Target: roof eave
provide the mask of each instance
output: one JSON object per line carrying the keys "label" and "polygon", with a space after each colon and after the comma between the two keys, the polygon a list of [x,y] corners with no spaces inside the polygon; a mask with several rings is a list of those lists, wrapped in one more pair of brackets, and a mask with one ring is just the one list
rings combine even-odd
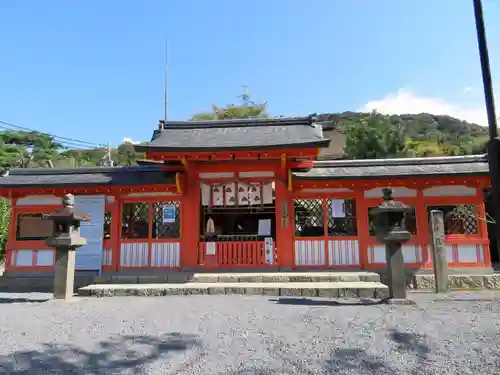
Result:
{"label": "roof eave", "polygon": [[[47,184],[31,184],[28,186],[25,184],[18,184],[0,185],[0,189],[18,189],[23,188],[28,189],[32,188],[36,189],[45,188],[49,189],[54,188],[107,188],[127,187],[138,186],[143,186],[144,184],[140,182],[136,183],[130,184],[122,184],[104,183],[100,184],[92,183],[69,183]],[[168,181],[154,183],[150,183],[147,185],[175,185],[175,180],[170,181],[166,180]]]}
{"label": "roof eave", "polygon": [[271,150],[288,149],[311,148],[319,148],[328,147],[330,143],[330,139],[322,139],[324,140],[302,143],[292,143],[288,144],[252,146],[212,147],[169,147],[146,145],[135,145],[134,147],[136,152],[211,152],[218,151],[259,150]]}
{"label": "roof eave", "polygon": [[304,176],[300,176],[294,173],[292,175],[294,179],[305,180],[366,180],[389,179],[400,179],[423,178],[455,177],[462,177],[474,175],[485,176],[489,175],[489,171],[481,171],[479,172],[470,172],[448,173],[437,173],[409,174],[389,175],[385,174],[377,175],[356,175],[336,176],[320,175]]}

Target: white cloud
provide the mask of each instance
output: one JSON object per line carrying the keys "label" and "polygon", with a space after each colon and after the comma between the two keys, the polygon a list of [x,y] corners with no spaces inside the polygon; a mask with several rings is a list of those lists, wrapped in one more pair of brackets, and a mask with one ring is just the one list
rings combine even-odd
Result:
{"label": "white cloud", "polygon": [[123,139],[122,142],[122,143],[126,143],[137,144],[141,142],[139,141],[135,141],[130,138],[127,137]]}
{"label": "white cloud", "polygon": [[469,86],[470,87],[466,87],[463,89],[463,93],[468,93],[474,91],[474,88]]}
{"label": "white cloud", "polygon": [[366,103],[360,110],[367,112],[375,110],[384,114],[411,114],[428,113],[438,115],[447,115],[473,123],[485,126],[487,125],[487,118],[486,111],[484,106],[478,107],[463,107],[449,103],[443,99],[419,96],[405,90],[401,89],[394,93],[389,94],[382,99],[376,100],[372,100]]}

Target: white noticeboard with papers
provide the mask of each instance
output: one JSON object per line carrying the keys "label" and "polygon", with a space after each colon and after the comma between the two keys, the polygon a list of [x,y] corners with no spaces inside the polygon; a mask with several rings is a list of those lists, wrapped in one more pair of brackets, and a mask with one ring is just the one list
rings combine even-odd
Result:
{"label": "white noticeboard with papers", "polygon": [[346,217],[345,206],[345,200],[339,199],[333,199],[331,202],[331,214],[332,218],[344,218]]}
{"label": "white noticeboard with papers", "polygon": [[270,236],[271,234],[271,219],[260,219],[258,222],[258,236]]}
{"label": "white noticeboard with papers", "polygon": [[216,255],[216,243],[214,242],[206,242],[206,247],[205,251],[206,255]]}
{"label": "white noticeboard with papers", "polygon": [[266,237],[264,241],[265,251],[265,258],[266,264],[273,264],[274,262],[274,242],[272,237]]}
{"label": "white noticeboard with papers", "polygon": [[172,223],[176,221],[176,207],[173,205],[167,205],[163,207],[163,223]]}

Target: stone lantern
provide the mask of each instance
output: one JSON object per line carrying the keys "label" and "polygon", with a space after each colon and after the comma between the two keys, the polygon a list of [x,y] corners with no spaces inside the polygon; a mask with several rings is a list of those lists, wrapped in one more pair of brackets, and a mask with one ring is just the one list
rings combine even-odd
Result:
{"label": "stone lantern", "polygon": [[86,244],[86,239],[80,236],[80,222],[89,220],[88,216],[74,213],[74,195],[68,194],[62,199],[63,207],[52,214],[43,215],[43,219],[53,221],[53,235],[46,240],[47,245],[55,248],[55,264],[54,287],[54,297],[58,299],[67,299],[73,296],[74,290],[75,262],[76,260],[76,249]]}
{"label": "stone lantern", "polygon": [[392,195],[393,191],[389,188],[384,188],[383,193],[384,201],[377,207],[373,211],[375,218],[376,237],[378,242],[384,243],[386,248],[387,270],[388,276],[389,298],[400,300],[406,300],[406,276],[402,248],[402,244],[406,242],[411,238],[411,234],[406,228],[405,218],[407,213],[411,213],[412,209],[401,202],[394,201]]}

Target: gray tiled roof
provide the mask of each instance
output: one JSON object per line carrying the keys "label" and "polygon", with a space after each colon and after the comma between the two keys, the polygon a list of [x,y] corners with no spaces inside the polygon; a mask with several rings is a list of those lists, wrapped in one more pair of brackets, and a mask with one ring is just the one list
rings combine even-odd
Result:
{"label": "gray tiled roof", "polygon": [[483,175],[488,174],[488,164],[485,155],[477,155],[475,156],[443,157],[391,159],[355,160],[319,161],[315,162],[313,169],[303,172],[294,172],[293,175],[298,178],[305,179],[374,179],[387,177],[390,178],[398,177],[403,178],[410,178],[414,176],[430,176],[465,175]]}
{"label": "gray tiled roof", "polygon": [[0,188],[43,187],[95,186],[102,186],[106,185],[117,186],[121,186],[161,184],[171,184],[175,183],[175,178],[172,173],[163,171],[157,166],[135,166],[131,167],[114,167],[110,168],[100,167],[69,169],[12,169],[7,176],[0,177]]}
{"label": "gray tiled roof", "polygon": [[267,149],[287,147],[321,147],[328,146],[329,140],[323,137],[322,128],[314,124],[314,117],[253,119],[237,119],[210,121],[170,121],[163,123],[160,129],[155,131],[150,142],[134,145],[137,152],[155,151],[187,151],[198,152],[218,150],[257,149]]}

